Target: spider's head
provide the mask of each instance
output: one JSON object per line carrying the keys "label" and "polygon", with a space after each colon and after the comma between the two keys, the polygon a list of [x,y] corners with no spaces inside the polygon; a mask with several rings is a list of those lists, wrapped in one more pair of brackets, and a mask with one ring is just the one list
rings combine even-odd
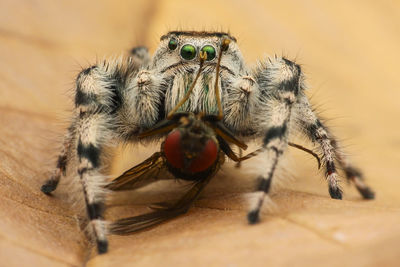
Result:
{"label": "spider's head", "polygon": [[199,56],[201,51],[207,52],[207,59],[204,65],[212,68],[216,66],[217,60],[223,39],[228,39],[231,41],[229,47],[224,53],[221,63],[221,69],[236,74],[244,67],[242,56],[236,43],[236,39],[227,33],[217,32],[177,31],[172,31],[161,37],[160,44],[153,58],[153,67],[159,69],[161,73],[170,72],[176,73],[177,71],[184,72],[191,72],[198,68],[200,60]]}

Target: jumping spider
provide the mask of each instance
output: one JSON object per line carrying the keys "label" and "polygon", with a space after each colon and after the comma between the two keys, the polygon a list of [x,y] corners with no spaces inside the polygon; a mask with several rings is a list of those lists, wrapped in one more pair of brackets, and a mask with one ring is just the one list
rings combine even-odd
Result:
{"label": "jumping spider", "polygon": [[[61,177],[66,175],[66,166],[74,161],[74,169],[81,182],[90,226],[100,254],[108,251],[107,233],[125,234],[142,229],[186,212],[203,188],[218,170],[225,157],[240,161],[262,152],[269,159],[259,177],[256,200],[251,207],[247,217],[250,224],[258,223],[260,210],[269,191],[274,172],[279,159],[288,145],[288,135],[290,131],[300,131],[319,146],[331,198],[342,199],[336,167],[336,163],[343,169],[348,180],[352,182],[365,199],[374,199],[374,192],[363,182],[361,173],[351,165],[340,150],[337,142],[313,111],[305,93],[305,78],[299,65],[285,58],[276,56],[262,61],[255,69],[249,69],[245,64],[235,38],[227,33],[215,32],[173,31],[161,37],[160,45],[151,59],[145,47],[134,48],[130,57],[124,60],[100,63],[84,70],[77,76],[76,83],[75,108],[72,123],[67,132],[54,174],[40,189],[48,195],[56,189]],[[152,213],[119,220],[106,226],[103,216],[105,199],[107,190],[120,190],[137,188],[156,180],[156,174],[163,168],[177,178],[193,181],[193,186],[179,201],[171,206],[158,208]],[[112,142],[137,142],[147,139],[164,140],[161,150],[145,161],[129,170],[108,185],[103,169],[104,163],[104,148]],[[244,149],[246,145],[243,141],[258,140],[263,143],[260,149],[242,158],[238,158],[227,143],[232,143]]]}

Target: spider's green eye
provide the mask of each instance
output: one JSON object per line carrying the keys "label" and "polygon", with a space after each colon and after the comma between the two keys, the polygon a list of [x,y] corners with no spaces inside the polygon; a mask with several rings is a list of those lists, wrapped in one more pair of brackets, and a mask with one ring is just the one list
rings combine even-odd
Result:
{"label": "spider's green eye", "polygon": [[210,45],[207,45],[205,46],[200,50],[207,53],[207,61],[210,61],[214,59],[216,55],[216,52],[214,47]]}
{"label": "spider's green eye", "polygon": [[177,47],[178,43],[176,39],[172,38],[171,38],[168,44],[168,48],[171,50],[175,50]]}
{"label": "spider's green eye", "polygon": [[194,59],[196,55],[196,49],[193,45],[187,44],[181,48],[180,55],[181,55],[183,59],[190,60]]}

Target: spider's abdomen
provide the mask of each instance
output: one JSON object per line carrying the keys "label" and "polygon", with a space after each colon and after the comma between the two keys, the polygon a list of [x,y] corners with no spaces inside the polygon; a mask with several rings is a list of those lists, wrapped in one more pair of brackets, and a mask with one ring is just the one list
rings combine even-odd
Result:
{"label": "spider's abdomen", "polygon": [[212,166],[217,159],[218,151],[218,146],[215,141],[209,138],[207,140],[203,140],[203,142],[196,142],[196,140],[191,140],[191,143],[184,142],[182,138],[182,134],[180,130],[175,130],[168,135],[164,143],[164,151],[165,157],[168,163],[173,167],[180,170],[185,173],[198,173],[206,170]]}

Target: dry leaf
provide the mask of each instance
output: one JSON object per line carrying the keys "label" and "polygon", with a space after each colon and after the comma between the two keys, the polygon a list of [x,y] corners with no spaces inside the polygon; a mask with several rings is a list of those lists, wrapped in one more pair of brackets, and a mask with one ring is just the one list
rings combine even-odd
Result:
{"label": "dry leaf", "polygon": [[[400,142],[398,120],[400,109],[398,102],[400,98],[398,71],[400,36],[398,32],[399,3],[358,2],[282,1],[242,1],[108,1],[20,1],[2,0],[0,7],[0,266],[81,266],[85,264],[89,266],[293,266],[397,266],[400,249],[400,201],[398,171]],[[73,93],[74,77],[80,69],[94,63],[96,59],[124,53],[134,45],[148,45],[153,52],[159,36],[169,29],[202,29],[228,29],[237,37],[245,57],[250,63],[268,53],[282,53],[301,62],[312,88],[310,92],[317,107],[324,102],[324,115],[329,118],[346,117],[329,123],[337,127],[333,132],[355,144],[347,149],[355,154],[355,160],[365,171],[368,181],[377,193],[377,201],[362,201],[353,188],[343,185],[346,193],[343,201],[330,200],[322,175],[315,172],[315,163],[306,155],[295,152],[290,169],[296,178],[284,182],[271,197],[276,207],[263,215],[263,222],[256,226],[248,226],[245,219],[246,209],[243,192],[249,192],[249,184],[227,166],[187,215],[144,232],[125,237],[111,236],[109,254],[98,256],[87,242],[75,213],[66,200],[68,192],[61,186],[51,198],[42,194],[39,189],[53,163],[57,144],[55,136],[61,136],[72,105],[69,98]],[[114,206],[107,211],[107,218],[123,217],[136,210],[134,205]],[[117,157],[113,169],[116,174],[143,158]]]}

